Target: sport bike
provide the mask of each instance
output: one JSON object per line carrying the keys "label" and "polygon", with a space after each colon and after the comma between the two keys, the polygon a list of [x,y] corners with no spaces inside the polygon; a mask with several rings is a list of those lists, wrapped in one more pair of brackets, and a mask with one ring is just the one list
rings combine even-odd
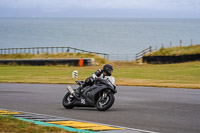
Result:
{"label": "sport bike", "polygon": [[[93,85],[84,87],[79,93],[78,93],[77,89],[79,88],[74,89],[73,90],[71,86],[67,86],[67,88],[68,92],[65,95],[62,102],[64,107],[68,109],[71,109],[75,107],[95,107],[98,109],[96,110],[103,111],[108,110],[113,104],[115,100],[114,94],[117,93],[115,82],[115,78],[111,76],[111,77],[100,78],[96,78],[94,83]],[[80,87],[84,82],[82,81],[75,81]]]}

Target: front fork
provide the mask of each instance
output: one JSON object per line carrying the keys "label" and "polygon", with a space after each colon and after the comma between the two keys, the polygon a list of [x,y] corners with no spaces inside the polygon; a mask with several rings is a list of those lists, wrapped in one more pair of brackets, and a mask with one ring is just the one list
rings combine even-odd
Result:
{"label": "front fork", "polygon": [[106,91],[99,93],[100,100],[105,100],[103,99],[107,98],[107,93],[109,92],[104,92]]}

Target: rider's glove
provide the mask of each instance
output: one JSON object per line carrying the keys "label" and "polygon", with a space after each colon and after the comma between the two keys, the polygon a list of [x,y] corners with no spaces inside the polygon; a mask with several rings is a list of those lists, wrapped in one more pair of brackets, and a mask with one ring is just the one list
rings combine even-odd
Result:
{"label": "rider's glove", "polygon": [[91,78],[92,77],[94,79],[98,78],[97,77],[96,74],[92,74]]}

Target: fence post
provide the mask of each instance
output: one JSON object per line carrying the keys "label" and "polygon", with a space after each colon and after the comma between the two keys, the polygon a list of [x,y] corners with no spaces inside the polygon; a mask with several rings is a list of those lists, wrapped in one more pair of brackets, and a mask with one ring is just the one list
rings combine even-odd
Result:
{"label": "fence post", "polygon": [[39,51],[39,47],[35,48],[37,49],[37,54],[41,53]]}
{"label": "fence post", "polygon": [[160,48],[164,48],[164,44],[162,42],[162,47]]}
{"label": "fence post", "polygon": [[172,47],[172,41],[170,41],[170,47]]}
{"label": "fence post", "polygon": [[182,47],[182,40],[180,40],[180,47]]}
{"label": "fence post", "polygon": [[56,47],[56,53],[58,53],[58,47]]}
{"label": "fence post", "polygon": [[62,46],[62,48],[62,54],[64,51]]}
{"label": "fence post", "polygon": [[70,48],[68,46],[66,51],[69,52],[70,50]]}
{"label": "fence post", "polygon": [[53,47],[51,47],[51,52],[53,55]]}
{"label": "fence post", "polygon": [[190,42],[191,40],[191,47],[193,44],[193,40],[191,38]]}

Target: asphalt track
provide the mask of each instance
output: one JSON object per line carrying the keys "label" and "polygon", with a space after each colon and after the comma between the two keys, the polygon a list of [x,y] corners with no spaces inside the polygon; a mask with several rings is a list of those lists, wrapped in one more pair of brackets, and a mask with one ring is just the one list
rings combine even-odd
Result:
{"label": "asphalt track", "polygon": [[[190,89],[161,88],[149,87],[117,86],[118,92],[115,96],[116,100],[113,106],[110,110],[103,112],[98,111],[93,108],[77,108],[70,110],[65,109],[62,105],[62,99],[66,92],[66,85],[35,84],[30,84],[0,83],[0,108],[10,109],[43,114],[56,116],[82,120],[108,124],[127,127],[158,132],[163,133],[200,133],[200,90]],[[74,85],[71,87],[75,87]]]}

